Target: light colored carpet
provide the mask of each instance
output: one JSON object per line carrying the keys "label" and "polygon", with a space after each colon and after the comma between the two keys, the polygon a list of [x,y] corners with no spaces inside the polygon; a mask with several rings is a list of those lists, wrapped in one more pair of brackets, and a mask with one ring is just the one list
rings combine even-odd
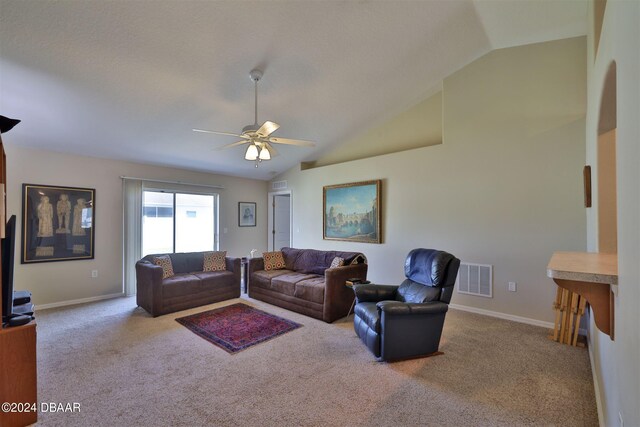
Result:
{"label": "light colored carpet", "polygon": [[233,355],[207,342],[176,322],[175,318],[241,301],[237,299],[155,318],[136,306],[134,298],[119,299],[38,312],[38,389],[40,402],[80,402],[81,413],[40,413],[38,426],[422,426],[534,425],[593,426],[598,424],[593,384],[587,350],[558,344],[547,340],[545,329],[453,310],[447,314],[441,349],[445,355],[388,364],[376,362],[354,333],[351,317],[329,324],[254,300],[242,298],[242,302],[305,325],[296,330]]}

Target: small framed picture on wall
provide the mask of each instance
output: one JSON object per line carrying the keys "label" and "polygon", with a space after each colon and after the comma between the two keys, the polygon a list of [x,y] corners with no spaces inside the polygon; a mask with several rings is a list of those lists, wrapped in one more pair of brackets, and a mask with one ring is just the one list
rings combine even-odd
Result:
{"label": "small framed picture on wall", "polygon": [[256,227],[256,202],[238,202],[238,223],[240,227]]}

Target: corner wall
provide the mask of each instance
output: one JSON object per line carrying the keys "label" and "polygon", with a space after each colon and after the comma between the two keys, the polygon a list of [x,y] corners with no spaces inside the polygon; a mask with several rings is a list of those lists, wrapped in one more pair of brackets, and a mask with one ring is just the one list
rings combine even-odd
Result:
{"label": "corner wall", "polygon": [[[363,251],[369,259],[369,279],[376,283],[399,283],[403,278],[404,258],[413,247],[430,247],[449,251],[464,261],[494,265],[494,297],[490,299],[454,293],[452,303],[547,322],[553,321],[552,303],[555,296],[555,285],[546,275],[546,264],[555,250],[584,250],[586,246],[582,183],[585,147],[584,138],[586,99],[586,39],[582,37],[494,51],[468,65],[445,80],[443,95],[443,144],[301,171],[295,168],[276,178],[288,180],[294,202],[294,247]],[[322,190],[323,186],[382,178],[382,213],[383,245],[322,240]],[[515,293],[507,291],[507,281],[516,281],[519,289]],[[404,115],[418,118],[410,109]]]}
{"label": "corner wall", "polygon": [[[35,149],[22,148],[11,143],[11,133],[4,136],[7,159],[7,214],[16,214],[18,231],[22,225],[22,183],[84,187],[96,189],[95,259],[40,263],[22,265],[18,260],[15,266],[14,281],[16,289],[27,289],[31,291],[37,306],[122,293],[123,234],[122,176],[128,176],[224,186],[219,192],[220,196],[220,249],[227,251],[230,256],[247,256],[251,249],[266,250],[267,221],[267,183],[262,181],[188,171],[184,170],[66,154]],[[238,227],[237,212],[239,201],[257,201],[257,228]],[[21,245],[19,232],[16,244],[16,254],[20,255]],[[98,278],[91,278],[91,270],[98,270]]]}
{"label": "corner wall", "polygon": [[[588,104],[586,130],[586,162],[592,166],[592,176],[597,176],[597,137],[602,95],[607,73],[612,62],[616,62],[617,107],[616,153],[617,185],[617,242],[619,285],[614,287],[615,341],[599,331],[591,318],[589,326],[589,346],[599,401],[599,413],[602,425],[611,426],[631,426],[640,426],[640,311],[640,170],[640,57],[640,2],[608,0],[606,4],[597,53],[595,47],[595,28],[594,0],[589,3],[588,64]],[[588,249],[594,252],[598,251],[598,211],[593,207],[587,211]],[[593,189],[594,206],[598,206],[598,187]],[[605,2],[595,1],[597,7],[602,7]]]}

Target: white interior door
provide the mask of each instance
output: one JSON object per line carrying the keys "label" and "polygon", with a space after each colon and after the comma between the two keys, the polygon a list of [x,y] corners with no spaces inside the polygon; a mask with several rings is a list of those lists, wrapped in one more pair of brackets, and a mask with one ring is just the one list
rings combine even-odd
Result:
{"label": "white interior door", "polygon": [[273,245],[272,250],[279,250],[283,247],[291,247],[291,199],[290,194],[275,194],[273,197],[272,209],[273,207],[273,217],[272,238]]}

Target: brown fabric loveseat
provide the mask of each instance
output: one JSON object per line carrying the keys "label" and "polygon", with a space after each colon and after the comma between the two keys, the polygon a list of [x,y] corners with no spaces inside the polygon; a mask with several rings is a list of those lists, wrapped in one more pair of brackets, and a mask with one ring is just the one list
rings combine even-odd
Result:
{"label": "brown fabric loveseat", "polygon": [[238,297],[240,296],[240,285],[241,263],[240,258],[225,257],[226,270],[203,272],[204,258],[204,252],[193,252],[189,253],[178,253],[168,254],[173,265],[174,276],[163,279],[163,268],[154,264],[154,258],[165,254],[158,254],[148,255],[136,263],[137,289],[137,304],[148,312],[154,317],[195,307]]}
{"label": "brown fabric loveseat", "polygon": [[[311,249],[284,248],[281,250],[286,265],[285,269],[265,271],[263,258],[253,258],[249,260],[248,271],[248,292],[250,297],[322,320],[329,323],[346,316],[354,299],[353,291],[345,286],[346,280],[353,278],[366,279],[367,271],[366,257],[362,253],[354,252],[322,251]],[[344,267],[329,268],[335,257],[344,258]]]}

